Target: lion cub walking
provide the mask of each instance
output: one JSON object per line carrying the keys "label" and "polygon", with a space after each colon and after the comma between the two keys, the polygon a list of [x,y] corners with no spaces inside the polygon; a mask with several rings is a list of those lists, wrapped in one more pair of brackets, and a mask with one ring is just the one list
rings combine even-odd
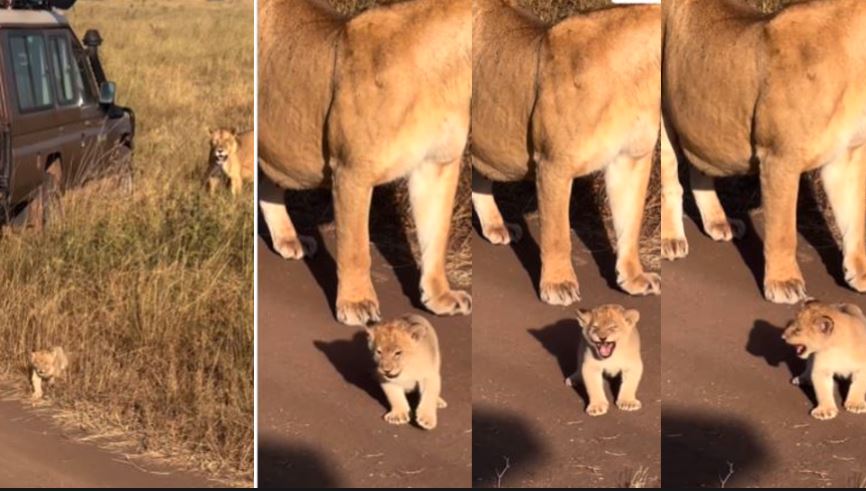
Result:
{"label": "lion cub walking", "polygon": [[794,320],[789,323],[782,336],[786,343],[794,347],[799,358],[808,360],[806,370],[791,381],[795,385],[811,384],[814,388],[818,404],[811,412],[812,417],[821,420],[827,420],[836,417],[838,413],[835,397],[834,377],[851,378],[851,383],[844,406],[847,411],[854,413],[866,413],[866,318],[860,308],[852,304],[828,304],[814,300],[806,302]]}
{"label": "lion cub walking", "polygon": [[43,391],[42,387],[43,381],[50,386],[58,379],[63,378],[65,371],[68,366],[68,359],[62,347],[56,346],[49,350],[44,350],[34,351],[30,353],[31,380],[33,389],[32,399],[38,400],[43,398]]}
{"label": "lion cub walking", "polygon": [[615,376],[621,374],[622,380],[616,402],[618,408],[624,411],[635,411],[641,409],[641,403],[636,397],[637,389],[642,376],[643,366],[640,350],[640,341],[637,325],[640,315],[638,311],[617,305],[603,305],[591,310],[578,309],[577,318],[582,330],[582,340],[578,349],[577,360],[577,370],[565,380],[566,385],[573,386],[583,381],[589,397],[589,403],[585,411],[592,416],[600,416],[607,412],[609,405],[604,387],[604,376]]}
{"label": "lion cub walking", "polygon": [[207,175],[208,190],[213,193],[223,176],[228,177],[232,194],[236,196],[241,192],[244,181],[252,181],[254,173],[254,133],[250,131],[239,133],[234,129],[219,128],[214,130],[208,130],[210,137],[210,146],[209,165]]}
{"label": "lion cub walking", "polygon": [[394,425],[402,425],[409,422],[411,409],[406,394],[418,390],[420,394],[420,401],[415,412],[415,420],[420,427],[426,430],[433,430],[437,424],[437,409],[448,407],[446,403],[441,397],[440,354],[437,335],[432,325],[424,318],[418,315],[407,315],[392,321],[383,323],[367,328],[370,349],[376,364],[376,376],[389,402],[390,411],[383,416],[387,422]]}

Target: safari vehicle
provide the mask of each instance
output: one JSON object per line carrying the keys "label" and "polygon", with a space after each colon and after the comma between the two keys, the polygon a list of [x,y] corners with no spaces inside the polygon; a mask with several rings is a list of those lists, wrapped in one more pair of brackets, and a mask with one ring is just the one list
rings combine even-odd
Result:
{"label": "safari vehicle", "polygon": [[68,187],[80,184],[118,164],[128,168],[131,162],[135,124],[133,110],[115,105],[115,84],[107,80],[99,60],[98,49],[103,41],[97,30],[88,30],[80,42],[60,10],[72,7],[76,0],[0,0],[0,209],[4,225],[23,220],[40,228],[60,192]]}

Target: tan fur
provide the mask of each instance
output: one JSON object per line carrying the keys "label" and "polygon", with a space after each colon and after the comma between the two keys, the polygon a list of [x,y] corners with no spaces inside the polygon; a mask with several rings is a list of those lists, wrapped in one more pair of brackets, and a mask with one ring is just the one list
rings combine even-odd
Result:
{"label": "tan fur", "polygon": [[[765,257],[764,296],[774,303],[795,303],[805,297],[805,284],[796,259],[796,209],[799,177],[805,171],[821,168],[824,185],[843,237],[845,279],[856,291],[866,291],[866,249],[864,245],[866,206],[866,83],[866,3],[858,0],[816,0],[793,5],[769,16],[733,0],[674,0],[663,2],[664,34],[663,93],[664,115],[669,141],[695,167],[691,179],[705,232],[715,240],[729,240],[743,231],[740,223],[727,219],[715,193],[712,177],[751,173],[760,174],[765,222],[764,253]],[[668,259],[685,256],[685,234],[677,223],[683,219],[672,151],[662,165],[674,169],[663,173],[663,194],[672,198],[663,208],[662,249]]]}
{"label": "tan fur", "polygon": [[474,0],[472,133],[473,201],[486,239],[501,245],[514,239],[495,205],[488,180],[503,181],[536,179],[541,229],[542,269],[539,288],[542,301],[556,305],[567,305],[579,299],[579,289],[571,258],[569,206],[573,178],[603,170],[616,234],[617,282],[624,291],[634,295],[660,294],[660,276],[645,272],[639,257],[639,238],[647,187],[660,123],[660,11],[658,6],[617,7],[571,17],[549,28],[505,0]]}
{"label": "tan fur", "polygon": [[376,377],[387,397],[391,409],[383,417],[389,424],[400,425],[409,423],[411,409],[405,394],[418,390],[420,394],[420,401],[415,411],[417,424],[423,429],[432,430],[437,426],[437,409],[447,407],[446,403],[441,397],[440,354],[437,336],[435,330],[427,320],[417,315],[408,315],[392,321],[367,328],[370,349],[377,367]]}
{"label": "tan fur", "polygon": [[783,338],[789,344],[796,347],[798,357],[808,360],[806,370],[791,381],[796,385],[811,384],[814,388],[818,403],[811,413],[817,420],[833,419],[838,413],[834,388],[834,377],[850,378],[851,383],[845,403],[845,409],[853,413],[866,413],[866,319],[859,307],[852,304],[828,304],[811,300],[806,304],[784,331]]}
{"label": "tan fur", "polygon": [[235,129],[221,129],[208,130],[210,137],[210,149],[208,167],[208,187],[211,194],[215,191],[223,175],[229,179],[231,192],[236,196],[240,194],[244,182],[251,182],[254,175],[254,133],[250,131],[238,133]]}
{"label": "tan fur", "polygon": [[43,382],[50,386],[54,384],[57,379],[62,379],[68,366],[68,359],[62,347],[57,346],[49,350],[44,350],[34,351],[30,353],[29,358],[33,392],[32,399],[38,400],[43,398]]}
{"label": "tan fur", "polygon": [[440,315],[469,314],[472,300],[468,293],[451,289],[445,274],[445,258],[452,211],[462,155],[468,137],[471,84],[471,0],[413,0],[370,9],[351,19],[344,19],[317,0],[265,0],[260,3],[260,47],[259,138],[261,167],[270,182],[267,195],[261,195],[263,213],[278,253],[293,259],[306,254],[281,202],[279,188],[302,189],[332,186],[337,238],[338,289],[336,307],[338,321],[360,326],[380,318],[378,299],[370,278],[369,218],[372,187],[406,177],[421,250],[421,300],[429,310]]}
{"label": "tan fur", "polygon": [[[589,397],[589,403],[586,409],[587,415],[596,416],[606,414],[609,405],[604,388],[604,377],[622,375],[622,380],[616,402],[618,408],[624,411],[635,411],[641,409],[641,403],[635,395],[643,373],[643,366],[640,347],[640,337],[636,326],[640,316],[638,311],[617,305],[603,305],[591,310],[577,310],[577,318],[582,330],[582,336],[577,357],[577,371],[565,380],[566,385],[573,386],[582,382],[585,386]],[[600,347],[602,343],[614,343],[613,351],[605,357]]]}

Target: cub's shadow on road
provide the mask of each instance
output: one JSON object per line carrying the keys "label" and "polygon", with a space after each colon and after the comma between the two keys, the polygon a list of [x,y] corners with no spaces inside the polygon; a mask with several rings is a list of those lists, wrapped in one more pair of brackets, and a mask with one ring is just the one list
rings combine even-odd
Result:
{"label": "cub's shadow on road", "polygon": [[[745,348],[749,354],[763,358],[769,366],[776,367],[785,364],[791,376],[785,382],[790,382],[791,378],[800,375],[806,369],[806,362],[797,357],[793,348],[783,341],[782,336],[783,329],[763,320],[757,320],[752,328]],[[799,385],[800,389],[809,399],[813,404],[817,403],[814,391],[810,385]]]}
{"label": "cub's shadow on road", "polygon": [[330,341],[314,341],[314,346],[322,352],[346,382],[364,391],[373,399],[379,402],[383,409],[387,410],[389,406],[386,398],[380,386],[374,378],[375,365],[371,357],[367,341],[367,336],[363,331],[359,331],[351,339]]}

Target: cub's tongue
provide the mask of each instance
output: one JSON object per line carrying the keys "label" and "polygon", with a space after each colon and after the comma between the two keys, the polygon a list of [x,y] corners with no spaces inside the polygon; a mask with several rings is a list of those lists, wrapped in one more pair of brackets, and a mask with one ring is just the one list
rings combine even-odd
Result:
{"label": "cub's tongue", "polygon": [[605,358],[609,357],[612,353],[614,348],[614,343],[601,343],[596,346],[598,346],[598,350],[600,355]]}

